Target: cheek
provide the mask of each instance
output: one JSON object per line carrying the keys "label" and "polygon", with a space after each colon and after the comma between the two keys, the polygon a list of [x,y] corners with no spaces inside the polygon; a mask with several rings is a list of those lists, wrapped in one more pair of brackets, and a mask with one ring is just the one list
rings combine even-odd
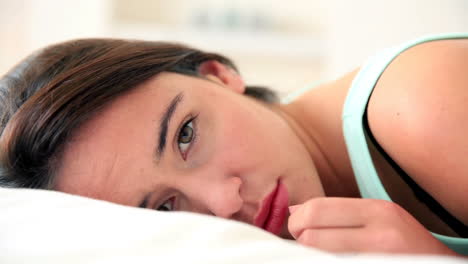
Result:
{"label": "cheek", "polygon": [[251,140],[247,134],[248,128],[239,116],[235,111],[228,111],[225,106],[223,109],[208,109],[201,113],[199,123],[197,128],[198,140],[195,147],[191,158],[189,163],[191,167],[205,166],[209,165],[211,167],[215,166],[225,170],[227,166],[240,166],[251,152],[248,145]]}
{"label": "cheek", "polygon": [[250,170],[260,166],[269,166],[271,161],[264,159],[270,155],[274,155],[277,150],[272,142],[274,136],[269,132],[269,126],[263,123],[259,115],[255,116],[249,111],[240,111],[243,109],[236,109],[233,111],[226,111],[217,122],[217,126],[214,130],[215,145],[217,158],[221,161],[230,166],[239,170]]}

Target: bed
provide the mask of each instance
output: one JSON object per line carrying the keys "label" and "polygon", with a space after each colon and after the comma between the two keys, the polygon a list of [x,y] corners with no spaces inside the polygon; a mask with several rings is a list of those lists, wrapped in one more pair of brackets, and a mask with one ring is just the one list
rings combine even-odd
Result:
{"label": "bed", "polygon": [[432,256],[358,255],[336,255],[301,246],[295,242],[281,239],[257,228],[241,223],[209,216],[181,212],[167,213],[129,207],[52,191],[0,188],[0,264],[19,263],[178,263],[201,263],[205,264],[216,263],[286,263],[290,264],[307,263],[430,263],[446,264],[467,263],[465,259]]}

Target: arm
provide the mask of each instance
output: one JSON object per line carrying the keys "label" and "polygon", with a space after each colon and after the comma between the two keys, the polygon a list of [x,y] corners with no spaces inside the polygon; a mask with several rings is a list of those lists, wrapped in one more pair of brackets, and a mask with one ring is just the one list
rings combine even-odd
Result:
{"label": "arm", "polygon": [[467,138],[468,126],[468,108],[466,104],[468,100],[468,40],[446,40],[426,43],[412,48],[400,55],[388,68],[384,73],[375,89],[368,107],[368,113],[369,123],[376,139],[397,164],[404,170],[425,190],[453,215],[466,224],[468,223],[468,209],[463,205],[468,197],[467,189],[468,183],[468,163],[466,159],[468,155],[468,142]]}
{"label": "arm", "polygon": [[[373,93],[368,110],[369,123],[376,138],[387,152],[421,187],[427,191],[444,206],[447,210],[466,224],[468,219],[467,209],[463,205],[468,197],[466,190],[468,183],[468,166],[466,160],[468,156],[468,141],[466,136],[468,129],[468,108],[465,103],[468,99],[468,40],[450,40],[426,43],[412,48],[400,55],[388,68],[380,79]],[[324,198],[311,200],[295,208],[289,220],[289,230],[300,243],[339,252],[360,251],[457,255],[436,239],[418,222],[407,212],[396,204],[384,201],[365,199]]]}

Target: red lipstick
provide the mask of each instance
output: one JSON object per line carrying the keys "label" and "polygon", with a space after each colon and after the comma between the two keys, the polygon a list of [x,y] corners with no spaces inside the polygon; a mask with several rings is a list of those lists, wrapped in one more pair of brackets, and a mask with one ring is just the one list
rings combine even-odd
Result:
{"label": "red lipstick", "polygon": [[287,212],[288,206],[288,193],[286,187],[279,181],[275,189],[269,194],[265,197],[261,204],[261,206],[254,220],[254,225],[255,225],[267,231],[277,235],[281,232],[282,227],[286,219]]}

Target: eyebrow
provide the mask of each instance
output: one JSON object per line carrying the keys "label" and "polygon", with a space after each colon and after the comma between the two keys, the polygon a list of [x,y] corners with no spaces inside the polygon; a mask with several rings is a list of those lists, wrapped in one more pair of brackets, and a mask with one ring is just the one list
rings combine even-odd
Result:
{"label": "eyebrow", "polygon": [[159,132],[157,148],[155,151],[156,162],[157,161],[161,160],[160,159],[164,154],[165,146],[166,148],[167,135],[169,124],[177,108],[177,107],[182,100],[183,98],[183,92],[180,93],[174,97],[169,105],[166,109],[160,121],[160,128]]}
{"label": "eyebrow", "polygon": [[[184,97],[183,92],[181,92],[174,97],[166,109],[160,121],[160,127],[157,147],[154,153],[157,163],[164,154],[164,152],[166,145],[167,138],[167,134],[170,121],[177,109],[177,107]],[[138,207],[142,208],[146,208],[148,206],[149,200],[151,193],[147,193],[144,198],[140,203]]]}

